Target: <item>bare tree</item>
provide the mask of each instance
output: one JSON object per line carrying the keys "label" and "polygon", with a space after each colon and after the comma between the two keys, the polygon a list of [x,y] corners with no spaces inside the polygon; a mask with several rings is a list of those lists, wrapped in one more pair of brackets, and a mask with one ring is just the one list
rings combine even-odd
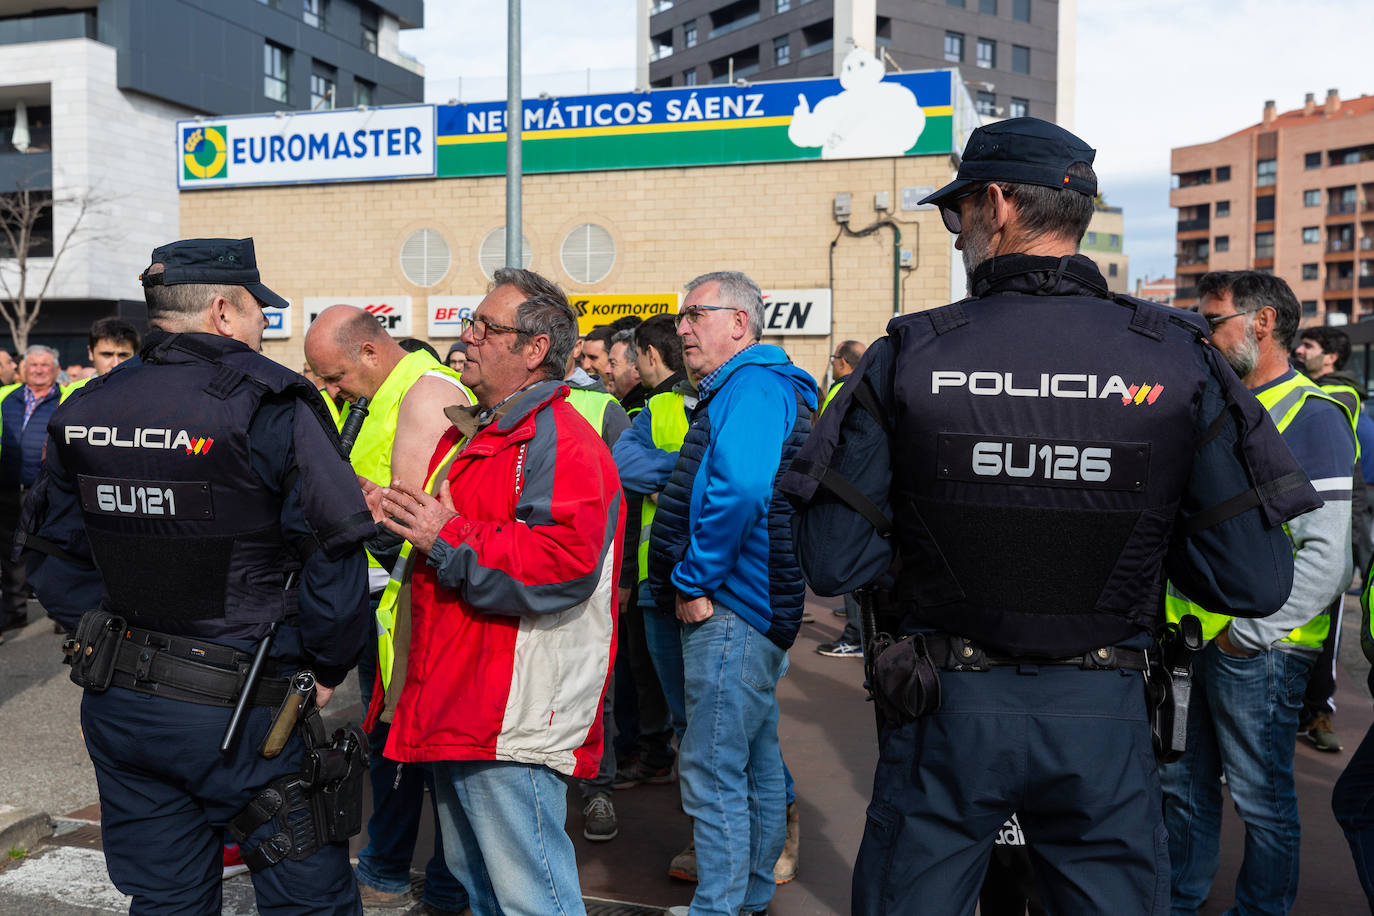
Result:
{"label": "bare tree", "polygon": [[[91,215],[104,201],[95,192],[89,191],[66,198],[55,198],[49,190],[34,188],[21,181],[14,191],[0,193],[0,310],[9,330],[18,354],[27,349],[29,335],[38,320],[43,303],[51,288],[64,255],[87,235]],[[57,205],[68,223],[60,239],[55,232]]]}

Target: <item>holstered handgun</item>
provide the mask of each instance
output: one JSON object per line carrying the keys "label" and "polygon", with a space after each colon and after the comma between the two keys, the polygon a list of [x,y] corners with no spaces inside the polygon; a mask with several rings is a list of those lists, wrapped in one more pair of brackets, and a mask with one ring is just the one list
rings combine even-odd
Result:
{"label": "holstered handgun", "polygon": [[1186,751],[1188,715],[1192,680],[1191,664],[1194,655],[1202,649],[1204,643],[1200,619],[1188,613],[1177,624],[1169,623],[1162,629],[1157,649],[1148,653],[1147,685],[1153,746],[1157,760],[1162,763],[1174,762]]}

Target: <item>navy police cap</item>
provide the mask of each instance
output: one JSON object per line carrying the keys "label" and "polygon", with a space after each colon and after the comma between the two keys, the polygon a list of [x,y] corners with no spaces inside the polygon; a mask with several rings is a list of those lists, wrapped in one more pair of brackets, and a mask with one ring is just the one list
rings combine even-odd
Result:
{"label": "navy police cap", "polygon": [[156,248],[152,253],[152,264],[163,264],[164,269],[157,274],[145,269],[140,278],[145,288],[158,285],[205,284],[245,287],[264,307],[287,308],[289,303],[262,283],[257,266],[252,238],[239,239],[188,239],[176,241]]}
{"label": "navy police cap", "polygon": [[1095,196],[1097,189],[1096,180],[1069,175],[1068,170],[1071,163],[1082,162],[1092,166],[1096,151],[1075,135],[1054,124],[1037,118],[1023,117],[997,122],[974,130],[964,150],[956,180],[920,201],[945,206],[966,190],[980,183],[999,181],[1069,189],[1090,197]]}

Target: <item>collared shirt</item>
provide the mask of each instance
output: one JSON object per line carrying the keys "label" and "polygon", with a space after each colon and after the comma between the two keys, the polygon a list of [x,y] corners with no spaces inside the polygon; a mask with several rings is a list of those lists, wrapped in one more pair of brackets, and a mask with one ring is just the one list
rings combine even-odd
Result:
{"label": "collared shirt", "polygon": [[41,394],[35,394],[32,389],[27,386],[23,388],[24,403],[24,411],[23,424],[25,428],[36,408],[42,401],[51,395],[56,387],[55,383]]}
{"label": "collared shirt", "polygon": [[697,388],[703,398],[708,394],[714,382],[728,365],[751,348],[757,345],[759,341],[754,341],[733,355],[719,366],[700,379]]}

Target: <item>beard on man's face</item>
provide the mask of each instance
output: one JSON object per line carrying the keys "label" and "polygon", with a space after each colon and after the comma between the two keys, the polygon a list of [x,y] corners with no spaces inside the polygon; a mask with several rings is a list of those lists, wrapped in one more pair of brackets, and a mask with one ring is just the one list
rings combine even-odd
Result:
{"label": "beard on man's face", "polygon": [[973,284],[973,275],[977,268],[990,257],[990,246],[992,233],[979,208],[972,211],[969,218],[962,227],[962,256],[966,271],[968,287],[971,291]]}
{"label": "beard on man's face", "polygon": [[1243,381],[1256,368],[1259,358],[1259,349],[1252,325],[1247,317],[1246,331],[1244,339],[1228,349],[1222,351],[1223,356]]}

